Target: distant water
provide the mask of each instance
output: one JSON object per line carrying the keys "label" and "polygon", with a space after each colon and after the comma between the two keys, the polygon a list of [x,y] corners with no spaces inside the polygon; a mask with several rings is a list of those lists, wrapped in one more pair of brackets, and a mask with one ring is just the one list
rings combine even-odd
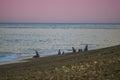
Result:
{"label": "distant water", "polygon": [[91,50],[92,49],[96,49],[120,44],[120,24],[74,24],[66,24],[68,23],[61,24],[55,23],[57,24],[29,24],[17,24],[19,23],[13,24],[2,24],[1,22],[0,27],[0,62],[10,61],[13,60],[23,57],[32,57],[35,53],[34,49],[35,50],[38,50],[40,55],[43,56],[57,54],[59,48],[62,51],[67,52],[71,52],[71,47],[75,47],[76,49],[80,49],[80,48],[84,49],[85,45],[88,44],[88,48]]}
{"label": "distant water", "polygon": [[59,28],[64,29],[86,29],[84,28],[91,29],[120,29],[120,23],[107,23],[109,24],[105,23],[100,24],[102,23],[93,23],[95,24],[91,23],[0,23],[0,27],[7,28],[36,28],[51,29],[58,29],[56,28],[61,29]]}

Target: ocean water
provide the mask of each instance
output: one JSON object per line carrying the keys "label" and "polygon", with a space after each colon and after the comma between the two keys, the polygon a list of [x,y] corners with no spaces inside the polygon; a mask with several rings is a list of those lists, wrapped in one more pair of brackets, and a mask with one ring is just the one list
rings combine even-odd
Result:
{"label": "ocean water", "polygon": [[0,26],[0,62],[7,62],[15,60],[22,57],[33,57],[31,56],[35,55],[35,50],[37,50],[41,56],[45,56],[50,55],[57,54],[59,49],[60,49],[66,53],[69,52],[71,52],[71,48],[74,47],[78,50],[79,49],[84,49],[85,45],[88,44],[88,46],[89,50],[93,49],[97,49],[120,44],[120,24],[74,24],[66,24],[68,23],[61,24],[55,23],[57,24],[50,23],[52,24],[33,24],[21,23],[23,24],[18,23],[14,24],[9,24],[1,23]]}

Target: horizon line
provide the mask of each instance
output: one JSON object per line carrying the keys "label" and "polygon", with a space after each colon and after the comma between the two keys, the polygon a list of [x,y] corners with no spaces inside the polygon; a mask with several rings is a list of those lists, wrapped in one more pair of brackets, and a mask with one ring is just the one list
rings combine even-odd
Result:
{"label": "horizon line", "polygon": [[100,22],[96,22],[98,23],[94,22],[81,22],[83,23],[79,22],[0,22],[0,24],[120,24],[120,22],[104,22],[106,23]]}

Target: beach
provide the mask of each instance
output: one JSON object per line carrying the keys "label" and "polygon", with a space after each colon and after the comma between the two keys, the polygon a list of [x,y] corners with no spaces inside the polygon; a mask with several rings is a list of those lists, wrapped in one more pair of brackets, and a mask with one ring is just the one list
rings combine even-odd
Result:
{"label": "beach", "polygon": [[[45,23],[46,24],[28,24],[30,23],[23,24],[25,23],[18,24],[12,23],[14,24],[0,24],[0,80],[108,80],[119,80],[120,78],[118,75],[120,75],[120,64],[119,66],[120,60],[120,44],[120,34],[120,27],[119,29],[120,24],[76,24],[78,23],[70,24],[67,23],[63,24],[57,24],[53,23],[49,24]],[[79,49],[85,50],[84,49],[87,44],[88,46],[88,51],[83,51],[78,52]],[[41,58],[31,58],[36,55],[36,50],[40,57]],[[77,52],[72,52],[72,47],[74,47],[75,48]],[[61,55],[57,55],[59,51],[65,54]],[[114,45],[119,45],[117,46]],[[109,46],[114,46],[112,47]]]}
{"label": "beach", "polygon": [[120,78],[120,53],[120,45],[116,45],[118,46],[115,46],[99,49],[87,51],[82,52],[70,53],[65,54],[61,55],[56,55],[44,57],[33,59],[34,58],[27,59],[27,62],[14,63],[2,65],[0,65],[0,80],[119,80]]}
{"label": "beach", "polygon": [[0,0],[0,80],[120,80],[120,8],[119,10],[120,4],[120,0],[80,0]]}

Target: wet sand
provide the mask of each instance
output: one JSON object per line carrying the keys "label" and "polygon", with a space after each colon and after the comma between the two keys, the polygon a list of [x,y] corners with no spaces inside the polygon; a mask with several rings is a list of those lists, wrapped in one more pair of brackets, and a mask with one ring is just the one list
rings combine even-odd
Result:
{"label": "wet sand", "polygon": [[14,63],[2,65],[0,65],[0,80],[120,80],[120,45],[116,45],[118,46],[109,47],[101,49],[87,51],[85,52],[69,53],[62,55],[55,55],[51,56],[43,57],[36,59],[23,59],[28,62],[26,62]]}

